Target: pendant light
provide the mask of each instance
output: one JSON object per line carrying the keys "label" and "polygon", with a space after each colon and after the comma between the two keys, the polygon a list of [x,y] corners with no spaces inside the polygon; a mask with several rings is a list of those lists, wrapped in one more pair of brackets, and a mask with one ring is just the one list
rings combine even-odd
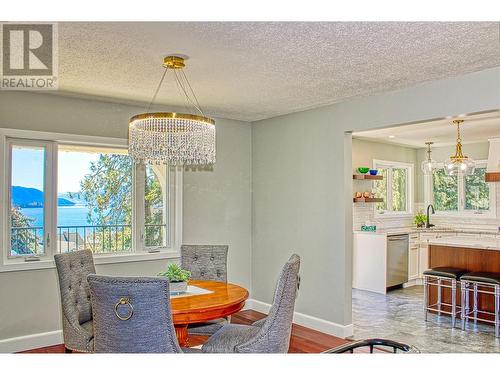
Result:
{"label": "pendant light", "polygon": [[475,168],[475,163],[472,159],[467,156],[464,156],[462,150],[461,138],[460,129],[460,125],[465,120],[454,120],[453,124],[457,126],[457,131],[456,150],[455,155],[450,157],[450,161],[446,162],[444,168],[445,173],[450,176],[463,175],[470,175],[474,174]]}
{"label": "pendant light", "polygon": [[150,112],[134,115],[129,122],[129,154],[135,163],[148,164],[166,164],[174,166],[179,165],[205,165],[215,163],[216,149],[216,138],[215,121],[205,116],[201,108],[194,92],[184,72],[185,58],[178,56],[166,56],[163,65],[165,69],[148,108],[148,112],[156,98],[167,72],[172,70],[178,91],[185,99],[188,106],[194,107],[193,113],[155,112]]}
{"label": "pendant light", "polygon": [[435,142],[424,142],[427,146],[427,152],[426,150],[427,155],[427,159],[422,162],[421,164],[421,168],[424,174],[431,174],[437,167],[437,162],[431,158],[431,145]]}

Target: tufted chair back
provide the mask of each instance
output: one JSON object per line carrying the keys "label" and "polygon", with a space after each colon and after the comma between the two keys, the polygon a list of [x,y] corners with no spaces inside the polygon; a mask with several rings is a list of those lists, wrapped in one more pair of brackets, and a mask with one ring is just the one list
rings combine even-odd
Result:
{"label": "tufted chair back", "polygon": [[191,272],[191,278],[197,280],[210,280],[214,281],[227,282],[227,261],[228,245],[181,245],[181,267]]}
{"label": "tufted chair back", "polygon": [[289,348],[295,302],[299,285],[300,256],[293,254],[284,266],[281,272],[275,291],[273,303],[268,315],[263,322],[257,335],[245,342],[236,346],[236,351],[242,353],[287,353]]}
{"label": "tufted chair back", "polygon": [[164,278],[142,277],[117,277],[89,275],[88,279],[90,287],[93,313],[95,352],[108,353],[181,353],[173,324],[168,281]]}
{"label": "tufted chair back", "polygon": [[90,292],[87,280],[87,275],[95,273],[95,269],[91,250],[82,250],[78,251],[54,255],[55,262],[58,274],[61,300],[64,342],[66,349],[81,352],[93,352],[93,335],[92,314],[90,296]]}
{"label": "tufted chair back", "polygon": [[92,319],[92,315],[89,286],[87,280],[87,275],[96,273],[91,250],[81,250],[78,251],[60,254],[56,254],[54,257],[59,278],[59,284],[60,288],[63,313],[68,320],[72,323],[82,324]]}

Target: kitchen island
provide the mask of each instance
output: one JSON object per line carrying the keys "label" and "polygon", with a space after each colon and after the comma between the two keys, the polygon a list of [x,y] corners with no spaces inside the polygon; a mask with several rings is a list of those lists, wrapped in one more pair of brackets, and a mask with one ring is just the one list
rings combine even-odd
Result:
{"label": "kitchen island", "polygon": [[[500,273],[500,238],[472,237],[465,237],[456,236],[452,237],[444,237],[435,239],[429,241],[429,249],[428,268],[441,267],[448,267],[461,268],[465,269],[469,272],[491,272]],[[494,311],[494,301],[491,297],[482,295],[478,298],[479,309],[492,312]],[[432,304],[436,302],[437,296],[437,287],[429,287],[429,303]],[[451,303],[451,291],[447,288],[443,288],[443,302]],[[460,304],[460,294],[457,299],[457,303]]]}

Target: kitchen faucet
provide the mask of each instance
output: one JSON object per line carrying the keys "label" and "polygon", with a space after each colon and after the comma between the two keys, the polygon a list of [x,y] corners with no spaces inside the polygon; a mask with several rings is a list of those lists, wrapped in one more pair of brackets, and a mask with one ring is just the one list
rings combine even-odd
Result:
{"label": "kitchen faucet", "polygon": [[430,228],[435,226],[434,224],[430,224],[430,217],[429,211],[430,207],[432,210],[431,214],[435,214],[435,212],[434,208],[432,204],[429,204],[427,207],[426,225],[426,228]]}

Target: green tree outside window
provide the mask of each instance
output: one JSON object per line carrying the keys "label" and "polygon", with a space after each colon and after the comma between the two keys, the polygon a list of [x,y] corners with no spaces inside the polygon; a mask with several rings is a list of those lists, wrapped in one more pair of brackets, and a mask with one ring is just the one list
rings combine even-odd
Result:
{"label": "green tree outside window", "polygon": [[405,168],[393,168],[392,171],[392,211],[407,211],[407,176],[408,170]]}
{"label": "green tree outside window", "polygon": [[489,191],[489,187],[485,180],[486,167],[476,168],[474,174],[470,176],[465,176],[465,209],[470,210],[489,210],[490,206]]}
{"label": "green tree outside window", "polygon": [[458,183],[457,176],[447,176],[443,169],[438,169],[433,172],[433,203],[435,210],[440,211],[458,211]]}
{"label": "green tree outside window", "polygon": [[409,210],[408,203],[408,199],[409,167],[400,167],[396,166],[377,166],[379,173],[383,178],[382,180],[375,180],[373,186],[374,196],[377,198],[381,198],[385,201],[376,203],[375,207],[377,211],[405,212]]}
{"label": "green tree outside window", "polygon": [[379,175],[383,176],[383,180],[376,180],[374,183],[374,196],[377,198],[381,198],[385,201],[376,203],[376,210],[378,211],[387,210],[387,204],[388,198],[387,194],[388,168],[379,168]]}

